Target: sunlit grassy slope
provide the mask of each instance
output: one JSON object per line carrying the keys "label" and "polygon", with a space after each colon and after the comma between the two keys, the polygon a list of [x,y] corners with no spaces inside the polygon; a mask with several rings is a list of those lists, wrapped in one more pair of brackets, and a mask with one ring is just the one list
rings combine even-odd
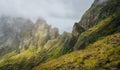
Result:
{"label": "sunlit grassy slope", "polygon": [[0,69],[3,70],[30,70],[35,66],[36,66],[41,63],[45,62],[58,57],[66,53],[65,49],[64,51],[64,46],[66,46],[67,48],[68,43],[71,38],[71,34],[66,32],[64,32],[64,34],[59,37],[48,41],[44,46],[40,46],[36,47],[31,44],[30,44],[28,49],[23,51],[20,53],[19,53],[15,51],[12,52],[8,54],[3,57],[0,58]]}
{"label": "sunlit grassy slope", "polygon": [[[96,70],[111,69],[119,69],[120,59],[120,32],[119,28],[120,28],[119,16],[113,15],[101,21],[95,26],[86,31],[81,34],[76,44],[79,47],[85,48],[81,50],[73,52],[74,53],[67,54],[57,59],[52,60],[45,63],[41,64],[37,67],[36,67],[32,70],[93,70],[98,69]],[[73,47],[76,48],[76,47],[77,46]],[[77,49],[79,49],[78,47]]]}
{"label": "sunlit grassy slope", "polygon": [[[24,50],[19,52],[15,51],[9,53],[2,57],[0,57],[0,70],[31,70],[33,67],[33,70],[119,70],[120,68],[120,12],[119,14],[120,8],[120,0],[111,0],[106,6],[102,7],[97,7],[93,9],[89,9],[83,17],[84,21],[87,21],[92,14],[94,15],[93,12],[96,11],[95,15],[99,13],[100,15],[101,16],[97,16],[94,25],[91,26],[91,23],[87,23],[88,27],[90,24],[90,27],[86,28],[87,30],[80,34],[80,35],[76,43],[75,42],[75,46],[71,46],[72,34],[70,33],[65,32],[61,35],[54,39],[47,40],[47,37],[43,35],[47,35],[48,33],[48,31],[42,32],[38,30],[35,35],[39,35],[37,36],[41,39],[38,40],[38,38],[33,38],[32,43],[31,42],[29,46],[27,46],[28,48]],[[37,43],[39,45],[34,45]],[[26,40],[26,35],[25,38]]]}
{"label": "sunlit grassy slope", "polygon": [[116,69],[119,69],[120,67],[120,33],[115,33],[117,34],[110,35],[106,37],[103,39],[99,40],[93,44],[90,44],[86,49],[74,52],[63,56],[57,59],[55,59],[46,63],[42,64],[37,67],[36,67],[32,70],[81,70],[79,69],[84,70],[100,70],[109,69],[107,70],[112,69],[112,70]]}
{"label": "sunlit grassy slope", "polygon": [[120,25],[119,16],[113,15],[109,17],[105,19],[104,19],[98,23],[98,24],[84,32],[79,36],[79,38],[74,47],[75,51],[77,49],[81,49],[86,47],[88,45],[94,42],[98,39],[102,37],[104,37],[111,34],[115,33],[120,32],[119,27],[120,29]]}
{"label": "sunlit grassy slope", "polygon": [[[92,28],[89,29],[80,35],[78,40],[74,47],[75,50],[81,49],[86,47],[88,45],[95,42],[98,38],[107,36],[108,35],[112,34],[116,32],[120,32],[120,22],[119,17],[120,19],[120,12],[119,14],[120,8],[120,0],[109,0],[105,6],[103,5],[93,6],[84,14],[82,19],[81,20],[79,24],[82,24],[80,25],[84,24],[86,28],[87,25],[88,27],[92,25]],[[89,18],[92,16],[93,18],[95,15],[96,19]],[[93,21],[95,22],[90,23],[92,22],[87,22],[88,20]],[[99,0],[94,0],[97,1]],[[101,7],[100,9],[98,8]],[[93,23],[94,25],[91,24]],[[92,9],[93,8],[95,9]]]}

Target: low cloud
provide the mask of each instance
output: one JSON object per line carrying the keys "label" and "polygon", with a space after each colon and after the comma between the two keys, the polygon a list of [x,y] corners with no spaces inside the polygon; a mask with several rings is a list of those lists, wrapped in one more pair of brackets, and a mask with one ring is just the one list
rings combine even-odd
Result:
{"label": "low cloud", "polygon": [[99,5],[108,1],[111,1],[109,0],[98,0],[97,3],[97,5]]}
{"label": "low cloud", "polygon": [[[71,27],[73,26],[74,22],[79,21],[83,13],[89,8],[93,1],[94,0],[87,0],[89,1],[81,0],[0,0],[0,15],[6,15],[10,16],[23,17],[27,18],[36,19],[39,17],[41,17],[45,19],[48,23],[54,26],[56,26],[61,29],[61,32],[65,30],[70,31]],[[70,28],[69,30],[67,29]]]}

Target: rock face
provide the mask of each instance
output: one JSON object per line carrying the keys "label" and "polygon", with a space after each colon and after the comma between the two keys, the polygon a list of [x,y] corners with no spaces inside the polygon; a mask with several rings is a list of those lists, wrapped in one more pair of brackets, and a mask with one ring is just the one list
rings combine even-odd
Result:
{"label": "rock face", "polygon": [[71,45],[69,46],[73,47],[75,44],[79,36],[80,34],[81,36],[81,32],[82,34],[85,30],[82,26],[81,27],[79,23],[75,23],[73,27],[72,33],[72,37],[69,44]]}
{"label": "rock face", "polygon": [[[87,16],[85,12],[85,15],[82,17],[85,18],[81,20],[79,24],[81,24],[83,27],[89,29],[87,30],[79,36],[79,37],[74,47],[75,50],[79,49],[83,49],[84,48],[88,45],[95,42],[95,41],[99,39],[99,37],[103,36],[103,37],[107,35],[115,33],[117,31],[119,32],[118,28],[120,28],[119,22],[120,23],[119,19],[118,19],[120,14],[117,12],[120,11],[120,7],[119,3],[120,1],[118,0],[114,1],[116,0],[110,0],[106,1],[99,5],[96,4],[97,3],[99,2],[96,2],[100,0],[96,0],[95,3],[93,5],[87,12],[88,12],[87,14]],[[91,18],[90,16],[96,17],[95,19],[94,18],[94,22]],[[100,8],[100,9],[97,13],[97,9]],[[90,21],[86,22],[87,20],[91,20]],[[91,11],[96,11],[94,12],[93,13]],[[94,5],[95,4],[95,7],[96,5],[95,9],[94,6]],[[98,15],[97,18],[96,16],[97,15]],[[85,23],[82,22],[86,21],[85,22]],[[94,9],[91,9],[93,8],[94,8]],[[91,12],[90,14],[89,12],[90,12]],[[92,24],[92,20],[93,22]],[[85,25],[82,25],[83,24]]]}
{"label": "rock face", "polygon": [[[71,47],[74,49],[72,53],[64,55],[60,57],[44,63],[39,65],[39,66],[33,68],[33,70],[70,70],[119,70],[120,68],[120,53],[119,55],[120,49],[120,12],[120,0],[95,0],[95,1],[91,7],[83,16],[83,17],[79,23],[80,24],[78,25],[76,22],[73,28],[72,36],[73,36],[69,44],[75,45]],[[78,31],[81,30],[81,27],[79,28],[79,25],[81,26],[87,30],[83,31]],[[73,37],[77,37],[78,36],[76,43]],[[71,48],[70,46],[69,48]]]}
{"label": "rock face", "polygon": [[[63,56],[47,62],[42,64],[38,66],[33,68],[33,70],[46,70],[44,69],[49,70],[102,70],[106,69],[107,70],[107,69],[112,70],[118,70],[120,69],[119,65],[120,61],[119,63],[120,58],[119,53],[115,53],[119,51],[120,51],[120,33],[116,33],[118,34],[114,34],[106,37],[100,41],[96,41],[96,42],[88,46],[88,48],[84,49],[81,51],[71,52],[73,53],[67,54]],[[113,43],[115,44],[112,44]],[[109,61],[110,60],[112,61]]]}
{"label": "rock face", "polygon": [[50,29],[50,35],[51,39],[53,39],[57,37],[58,35],[59,37],[59,32],[58,28],[54,28]]}
{"label": "rock face", "polygon": [[78,37],[81,33],[85,31],[84,28],[83,28],[77,23],[75,23],[73,27],[73,29],[72,33],[73,37],[79,38]]}
{"label": "rock face", "polygon": [[[0,51],[0,55],[4,55],[5,53],[9,53],[3,57],[0,58],[0,70],[32,70],[30,69],[37,70],[72,70],[93,70],[97,69],[98,70],[102,70],[106,69],[111,70],[117,69],[118,70],[120,69],[120,53],[119,55],[120,49],[120,12],[119,14],[120,8],[120,0],[95,0],[95,1],[91,7],[83,16],[83,17],[79,23],[74,24],[72,33],[64,32],[63,34],[59,35],[59,33],[58,28],[53,28],[49,25],[43,20],[42,19],[38,19],[34,25],[32,22],[22,18],[15,18],[15,20],[12,19],[14,18],[7,17],[1,18],[0,22],[0,47],[1,45]],[[9,21],[9,23],[8,24],[8,19],[13,21]],[[5,45],[8,45],[6,46],[11,48],[6,48]],[[10,53],[4,51],[6,50],[10,52]],[[71,53],[69,52],[73,52],[74,53]],[[69,53],[71,54],[65,54]],[[59,59],[54,59],[57,58]]]}
{"label": "rock face", "polygon": [[0,53],[1,51],[0,55],[3,55],[13,50],[17,50],[18,52],[26,50],[31,44],[36,46],[40,45],[44,45],[47,41],[53,38],[56,38],[59,34],[59,32],[57,28],[51,28],[51,26],[47,24],[44,20],[40,19],[39,18],[35,24],[31,21],[30,20],[19,17],[15,18],[15,17],[2,16],[1,18],[0,16],[0,40],[1,38],[0,43]]}
{"label": "rock face", "polygon": [[[101,20],[101,18],[99,18],[100,16],[102,17],[106,15],[107,16],[107,14],[102,15],[102,12],[101,11],[102,11],[102,8],[104,8],[107,4],[109,1],[111,1],[111,0],[95,0],[94,3],[92,5],[89,10],[86,11],[79,23],[83,28],[88,29],[92,27],[95,25]],[[107,11],[104,11],[103,13]],[[99,19],[98,18],[99,18]]]}

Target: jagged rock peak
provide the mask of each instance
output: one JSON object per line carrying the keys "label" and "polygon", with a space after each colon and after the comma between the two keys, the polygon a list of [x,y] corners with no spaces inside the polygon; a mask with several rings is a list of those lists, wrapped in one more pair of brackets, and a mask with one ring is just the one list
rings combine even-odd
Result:
{"label": "jagged rock peak", "polygon": [[73,27],[72,35],[75,37],[78,37],[79,35],[80,34],[84,31],[86,30],[82,27],[81,27],[79,23],[75,23]]}
{"label": "jagged rock peak", "polygon": [[55,27],[51,29],[50,30],[50,34],[51,38],[57,38],[55,37],[59,36],[59,29]]}

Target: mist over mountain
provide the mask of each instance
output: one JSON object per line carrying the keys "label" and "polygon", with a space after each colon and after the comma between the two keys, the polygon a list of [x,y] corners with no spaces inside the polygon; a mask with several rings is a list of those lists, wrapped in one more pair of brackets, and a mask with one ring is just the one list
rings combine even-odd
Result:
{"label": "mist over mountain", "polygon": [[21,17],[30,19],[35,21],[40,17],[44,19],[48,22],[48,24],[52,25],[54,27],[58,27],[60,31],[60,33],[64,33],[62,32],[67,31],[71,32],[72,31],[72,27],[74,24],[74,22],[78,21],[81,17],[84,12],[89,8],[93,1],[94,0],[90,0],[87,2],[83,0],[79,1],[79,0],[52,0],[48,1],[50,0],[41,0],[43,1],[37,0],[11,0],[13,1],[5,0],[0,0],[0,16],[3,15],[15,17]]}
{"label": "mist over mountain", "polygon": [[[18,0],[9,1],[7,2],[12,3],[14,2],[16,4],[12,4],[9,8],[13,8],[12,6],[15,6],[14,9],[10,11],[14,11],[19,8],[18,7],[24,6],[25,7],[18,10],[16,10],[20,13],[25,15],[24,16],[22,15],[18,17],[18,13],[17,15],[15,11],[13,15],[12,15],[8,13],[9,11],[6,6],[4,7],[5,4],[7,0],[1,0],[0,5],[1,12],[2,12],[4,16],[0,16],[0,70],[120,70],[120,0],[94,0],[94,2],[89,6],[90,8],[84,13],[82,17],[77,13],[81,13],[80,10],[81,6],[85,9],[84,5],[82,1],[75,0],[76,1],[68,0],[48,0],[41,1],[35,0],[36,1],[29,0],[29,4],[28,1]],[[75,24],[71,27],[70,27],[73,20],[75,20],[77,21],[72,24]],[[53,22],[54,22],[59,22],[55,25],[49,25]],[[41,12],[44,16],[44,17],[38,17],[40,14]],[[32,18],[30,17],[36,14],[37,16],[33,16],[37,18],[31,19]],[[40,7],[43,11],[37,10],[39,9],[38,5],[38,3]],[[80,20],[76,20],[77,18],[78,16]],[[45,13],[50,16],[45,16]],[[87,5],[87,1],[83,1],[86,3]],[[64,29],[67,27],[67,31]],[[4,9],[1,7],[3,5]],[[67,21],[71,23],[69,23],[65,22]],[[43,9],[43,8],[47,8],[48,9]],[[48,5],[50,5],[49,9]],[[31,8],[35,8],[34,10]],[[49,20],[51,21],[49,24]],[[55,20],[53,21],[50,19]],[[32,15],[27,15],[30,14]],[[70,31],[72,32],[67,32]]]}
{"label": "mist over mountain", "polygon": [[[55,38],[59,35],[59,31],[58,28],[52,28],[50,24],[49,26],[46,21],[42,19],[38,19],[34,24],[31,20],[20,17],[15,17],[5,16],[1,16],[0,19],[0,40],[1,38],[0,43],[0,49],[2,52],[1,51],[0,55],[3,55],[13,50],[17,50],[18,52],[22,50],[26,50],[24,49],[28,47],[25,46],[28,46],[30,42],[31,42],[33,37],[35,37],[37,40],[38,36],[40,39],[40,36],[37,35],[40,35],[39,32],[43,33],[41,35],[41,38],[45,37],[47,42],[48,39],[52,39]],[[44,44],[43,40],[42,42],[41,40],[41,44]],[[39,43],[40,45],[40,42]]]}

